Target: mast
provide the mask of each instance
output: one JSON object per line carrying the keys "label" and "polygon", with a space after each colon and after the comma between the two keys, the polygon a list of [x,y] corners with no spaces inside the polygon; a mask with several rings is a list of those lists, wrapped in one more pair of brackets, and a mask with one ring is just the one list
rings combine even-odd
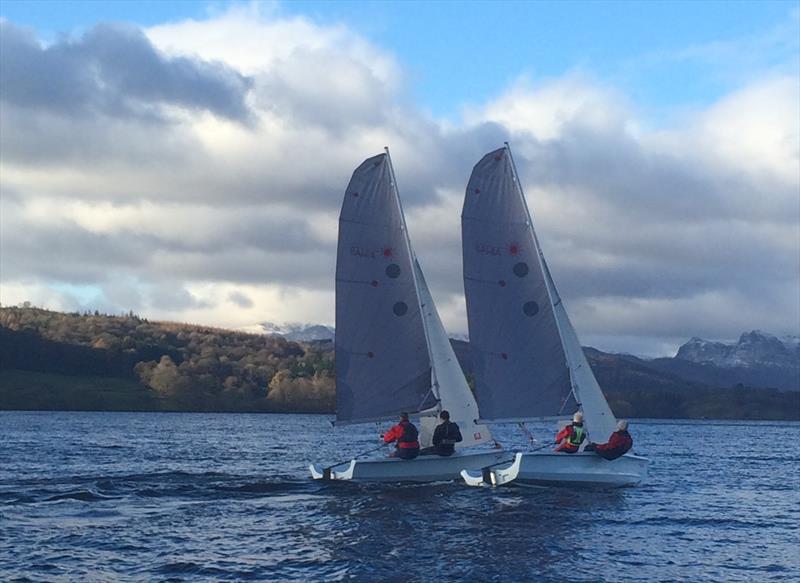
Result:
{"label": "mast", "polygon": [[422,318],[422,322],[426,343],[426,347],[431,365],[431,389],[436,399],[436,405],[434,410],[438,412],[441,408],[438,379],[436,369],[431,352],[431,347],[430,334],[426,318],[424,316],[424,307],[419,292],[420,287],[416,271],[414,267],[417,263],[416,255],[411,245],[405,216],[400,197],[389,148],[387,145],[384,149],[386,154],[391,178],[393,194],[401,218],[405,244],[412,263],[412,277],[417,294],[418,305]]}

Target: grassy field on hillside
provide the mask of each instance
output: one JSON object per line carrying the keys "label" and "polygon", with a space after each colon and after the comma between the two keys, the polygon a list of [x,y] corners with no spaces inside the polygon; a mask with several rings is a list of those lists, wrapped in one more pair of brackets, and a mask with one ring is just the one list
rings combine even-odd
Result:
{"label": "grassy field on hillside", "polygon": [[93,410],[152,411],[160,409],[158,400],[153,391],[143,386],[137,380],[109,377],[81,376],[14,370],[0,370],[0,410],[24,409],[29,410]]}

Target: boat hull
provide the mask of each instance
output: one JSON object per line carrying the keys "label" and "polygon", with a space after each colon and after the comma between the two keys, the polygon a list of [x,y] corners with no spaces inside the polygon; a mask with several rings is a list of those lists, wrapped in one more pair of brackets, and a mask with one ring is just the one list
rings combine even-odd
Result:
{"label": "boat hull", "polygon": [[487,485],[492,486],[514,483],[521,485],[548,486],[588,486],[619,487],[634,486],[646,481],[649,459],[631,454],[627,454],[613,461],[608,461],[593,453],[582,453],[573,454],[553,453],[516,453],[513,463],[475,471],[466,470],[461,474],[467,484],[473,486]]}
{"label": "boat hull", "polygon": [[459,479],[463,469],[476,470],[509,459],[510,453],[501,451],[489,451],[485,452],[467,453],[457,452],[450,457],[430,456],[420,456],[412,460],[404,460],[397,458],[388,458],[365,460],[352,460],[331,468],[329,472],[324,471],[321,467],[311,464],[309,468],[313,479],[320,480],[343,480],[377,482],[428,482],[454,480]]}

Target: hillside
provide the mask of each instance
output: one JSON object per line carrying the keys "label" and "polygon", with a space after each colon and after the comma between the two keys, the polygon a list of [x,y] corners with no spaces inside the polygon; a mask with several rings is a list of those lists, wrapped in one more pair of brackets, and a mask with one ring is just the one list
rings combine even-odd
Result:
{"label": "hillside", "polygon": [[[65,387],[74,385],[74,376],[86,376],[138,383],[147,390],[142,398],[156,410],[234,411],[329,411],[333,409],[334,389],[332,354],[274,336],[255,335],[235,331],[167,322],[150,322],[135,315],[68,314],[33,308],[0,308],[0,370],[48,374],[49,389],[61,376]],[[6,375],[0,378],[0,408],[18,407],[22,404]],[[86,394],[74,396],[85,408],[108,408],[87,385]],[[30,377],[30,386],[37,386],[37,377]]]}
{"label": "hillside", "polygon": [[[69,314],[33,308],[0,308],[0,409],[249,411],[264,412],[332,412],[335,400],[333,343],[329,341],[295,342],[282,337],[169,322],[151,322],[135,315]],[[700,382],[658,367],[660,363],[586,348],[587,357],[614,411],[620,416],[667,418],[744,418],[789,419],[800,418],[800,393]],[[473,375],[468,342],[452,340],[456,353],[469,379]],[[685,361],[686,365],[705,366]]]}

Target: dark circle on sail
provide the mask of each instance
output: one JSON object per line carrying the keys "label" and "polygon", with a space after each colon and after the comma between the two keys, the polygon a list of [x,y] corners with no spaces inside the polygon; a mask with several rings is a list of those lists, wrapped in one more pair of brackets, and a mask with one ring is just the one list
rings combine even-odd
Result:
{"label": "dark circle on sail", "polygon": [[378,287],[379,283],[377,280],[372,280],[371,284],[373,288],[374,287]]}
{"label": "dark circle on sail", "polygon": [[515,275],[521,278],[526,276],[529,272],[529,268],[526,262],[517,262],[513,267],[513,271]]}
{"label": "dark circle on sail", "polygon": [[506,287],[507,283],[505,280],[499,280],[498,283],[499,286],[502,287]]}
{"label": "dark circle on sail", "polygon": [[408,311],[408,306],[405,302],[399,301],[394,304],[393,309],[394,314],[398,316],[404,316]]}
{"label": "dark circle on sail", "polygon": [[539,311],[539,307],[536,301],[527,301],[523,306],[523,311],[527,317],[531,317],[535,316]]}
{"label": "dark circle on sail", "polygon": [[367,354],[368,358],[373,358],[375,356],[373,352],[371,351],[370,350]]}
{"label": "dark circle on sail", "polygon": [[387,266],[385,270],[386,275],[390,278],[394,279],[400,276],[401,270],[399,265],[392,263]]}

